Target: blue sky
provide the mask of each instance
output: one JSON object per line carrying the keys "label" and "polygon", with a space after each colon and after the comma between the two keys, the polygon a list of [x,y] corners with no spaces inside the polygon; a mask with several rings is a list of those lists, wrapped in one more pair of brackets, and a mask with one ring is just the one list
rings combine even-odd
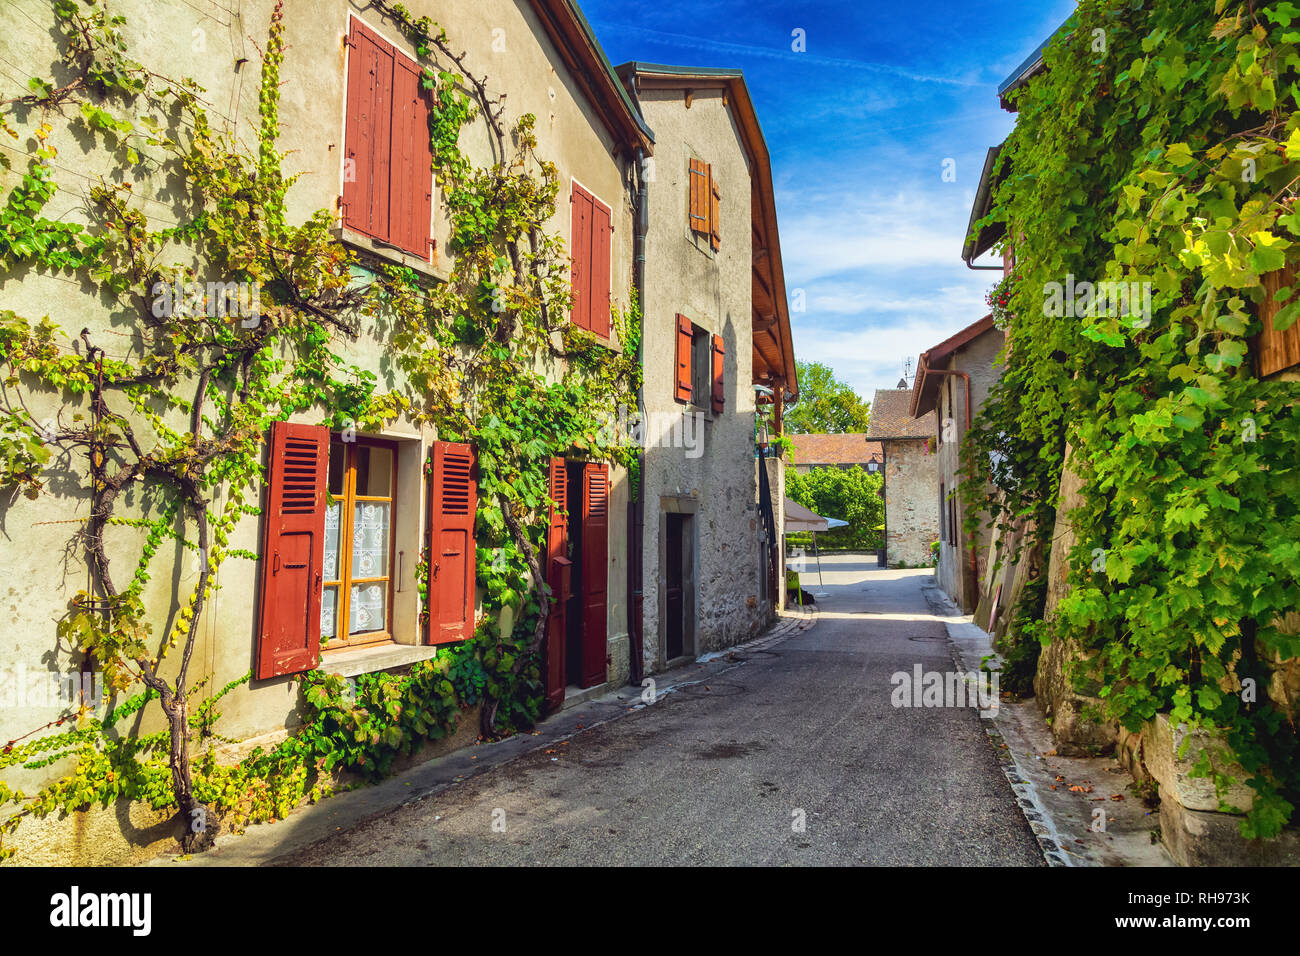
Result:
{"label": "blue sky", "polygon": [[[813,3],[775,3],[750,0],[660,0],[650,3],[621,0],[579,0],[613,64],[628,60],[743,69],[771,152],[787,290],[804,289],[807,311],[792,315],[796,357],[825,363],[869,401],[876,388],[896,386],[904,362],[987,313],[983,297],[998,274],[969,271],[960,259],[960,249],[986,151],[1009,133],[1014,117],[999,108],[995,89],[1074,9],[1074,0],[932,0],[891,4],[823,0]],[[955,160],[956,182],[942,181],[944,159]],[[791,50],[796,28],[806,35],[806,53]]]}

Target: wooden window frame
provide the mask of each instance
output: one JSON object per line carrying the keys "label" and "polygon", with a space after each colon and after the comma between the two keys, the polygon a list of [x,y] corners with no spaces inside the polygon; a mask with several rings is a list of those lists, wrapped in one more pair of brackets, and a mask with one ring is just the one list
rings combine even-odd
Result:
{"label": "wooden window frame", "polygon": [[[326,508],[337,501],[340,505],[339,556],[339,579],[322,581],[321,590],[322,605],[324,590],[330,587],[338,587],[335,617],[337,636],[327,638],[322,634],[322,653],[394,642],[393,627],[395,536],[397,509],[398,442],[392,440],[359,437],[351,441],[342,441],[337,432],[330,434],[330,447],[340,441],[344,450],[343,494],[336,498],[329,492],[327,460]],[[353,547],[352,520],[355,504],[359,501],[387,502],[390,506],[388,542],[387,575],[355,579],[351,575]],[[354,583],[368,584],[386,580],[387,590],[385,601],[385,625],[382,630],[363,633],[350,638],[347,633],[350,608],[351,588]],[[389,497],[356,495],[356,450],[361,447],[386,448],[393,454]]]}

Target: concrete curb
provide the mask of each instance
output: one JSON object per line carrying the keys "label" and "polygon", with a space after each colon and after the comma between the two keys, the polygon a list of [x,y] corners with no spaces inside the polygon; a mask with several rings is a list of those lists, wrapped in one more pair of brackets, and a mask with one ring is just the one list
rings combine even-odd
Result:
{"label": "concrete curb", "polygon": [[[1096,789],[1124,789],[1119,784],[1107,785],[1106,773],[1128,782],[1128,776],[1113,758],[1068,758],[1058,756],[1048,725],[1034,702],[1001,702],[994,716],[984,721],[985,729],[1017,802],[1050,867],[1091,867],[1121,865],[1169,866],[1174,864],[1163,846],[1152,845],[1146,834],[1150,814],[1143,811],[1136,800],[1106,801],[1104,797],[1087,797]],[[979,671],[986,656],[995,670],[1001,668],[1002,658],[993,650],[991,636],[960,611],[939,588],[933,587],[922,590],[934,613],[944,621],[954,665],[962,671]],[[1109,829],[1094,833],[1088,823],[1100,803]],[[1070,779],[1088,785],[1085,792],[1068,790]]]}

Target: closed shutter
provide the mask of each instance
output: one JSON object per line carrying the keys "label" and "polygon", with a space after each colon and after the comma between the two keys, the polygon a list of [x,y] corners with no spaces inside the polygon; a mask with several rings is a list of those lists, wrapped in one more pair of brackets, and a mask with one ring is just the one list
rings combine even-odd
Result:
{"label": "closed shutter", "polygon": [[432,154],[429,123],[429,97],[420,85],[421,71],[417,63],[399,54],[395,57],[393,81],[391,225],[390,243],[426,261],[430,260],[432,196]]}
{"label": "closed shutter", "polygon": [[571,194],[572,213],[571,226],[572,290],[573,299],[572,322],[580,328],[591,330],[592,296],[592,264],[593,258],[592,241],[593,197],[584,189],[574,182]]}
{"label": "closed shutter", "polygon": [[709,231],[708,212],[710,171],[708,165],[699,160],[692,158],[689,162],[689,227],[693,233],[707,235]]}
{"label": "closed shutter", "polygon": [[712,170],[710,165],[709,170],[709,229],[711,246],[716,251],[720,246],[720,188],[712,176]]}
{"label": "closed shutter", "polygon": [[725,406],[725,343],[722,335],[713,335],[712,340],[712,411],[715,415],[721,414]]}
{"label": "closed shutter", "polygon": [[1261,378],[1300,365],[1300,322],[1295,322],[1282,332],[1275,331],[1272,318],[1280,311],[1281,305],[1275,297],[1281,287],[1295,287],[1297,275],[1297,265],[1291,264],[1284,268],[1261,276],[1261,281],[1265,291],[1265,298],[1260,306],[1260,316],[1263,327],[1261,333],[1254,339],[1253,348],[1256,355],[1257,373]]}
{"label": "closed shutter", "polygon": [[692,339],[693,333],[692,324],[687,317],[677,314],[677,324],[675,401],[689,403],[692,397]]}
{"label": "closed shutter", "polygon": [[565,641],[567,630],[566,599],[568,595],[564,593],[565,564],[568,560],[567,518],[565,512],[568,492],[566,462],[559,458],[550,460],[548,478],[548,493],[555,503],[550,507],[547,536],[547,583],[553,593],[548,618],[545,650],[546,684],[545,688],[546,706],[548,710],[558,709],[563,703],[566,685],[565,664]]}
{"label": "closed shutter", "polygon": [[583,611],[581,657],[582,663],[581,687],[588,687],[603,683],[606,679],[608,544],[609,468],[607,464],[586,463],[583,469],[583,509],[581,574]]}
{"label": "closed shutter", "polygon": [[474,529],[477,505],[476,462],[472,446],[463,443],[435,442],[432,447],[430,502],[428,595],[429,601],[428,644],[441,644],[472,638],[475,622],[475,540]]}
{"label": "closed shutter", "polygon": [[326,427],[277,422],[272,425],[268,460],[269,476],[261,557],[261,586],[256,664],[258,680],[314,669],[319,659],[326,486],[329,452],[329,433]]}
{"label": "closed shutter", "polygon": [[589,330],[604,339],[610,337],[610,248],[612,227],[609,210],[600,201],[593,201],[592,205],[590,291]]}
{"label": "closed shutter", "polygon": [[349,38],[345,147],[346,168],[343,195],[343,218],[346,227],[387,242],[390,235],[391,136],[393,105],[394,50],[391,45],[353,17]]}

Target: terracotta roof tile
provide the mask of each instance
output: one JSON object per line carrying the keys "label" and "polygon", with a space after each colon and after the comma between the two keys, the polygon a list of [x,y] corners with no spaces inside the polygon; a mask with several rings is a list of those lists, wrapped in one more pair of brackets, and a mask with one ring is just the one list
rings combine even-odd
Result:
{"label": "terracotta roof tile", "polygon": [[923,439],[937,435],[937,417],[933,410],[918,418],[913,418],[910,413],[911,389],[877,389],[870,410],[870,424],[867,438],[875,440]]}
{"label": "terracotta roof tile", "polygon": [[789,436],[794,444],[794,461],[796,465],[827,465],[864,464],[874,458],[883,462],[883,450],[878,442],[868,441],[865,433],[848,433],[844,434],[793,434]]}

